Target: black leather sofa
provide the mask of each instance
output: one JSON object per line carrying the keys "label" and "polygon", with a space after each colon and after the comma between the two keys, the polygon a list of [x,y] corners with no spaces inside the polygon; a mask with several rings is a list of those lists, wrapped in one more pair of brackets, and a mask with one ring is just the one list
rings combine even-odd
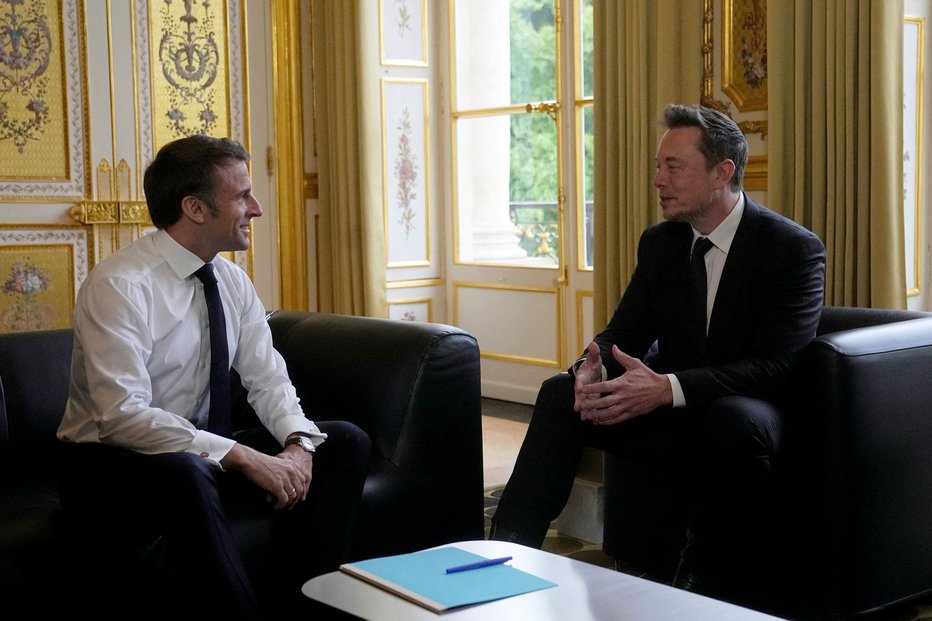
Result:
{"label": "black leather sofa", "polygon": [[[484,537],[479,349],[475,339],[465,331],[446,325],[314,313],[278,311],[269,318],[276,348],[283,354],[304,409],[313,420],[341,419],[356,423],[372,437],[372,456],[350,560],[406,552],[453,541]],[[57,497],[57,430],[67,397],[73,332],[69,329],[0,335],[0,617],[11,619],[40,616],[44,613],[73,613],[89,601],[106,596],[106,584],[98,592],[70,588],[83,568]],[[158,541],[128,552],[128,564],[147,583],[139,592],[162,596],[148,583],[159,584]],[[263,534],[260,524],[233,524],[247,559],[262,559]],[[245,402],[245,392],[239,384],[234,390],[234,402],[240,405],[235,420],[254,415]],[[157,601],[139,601],[139,612]]]}
{"label": "black leather sofa", "polygon": [[[774,577],[767,611],[790,619],[847,619],[932,593],[932,313],[879,309],[824,307],[817,338],[809,345],[798,367],[795,386],[786,395],[795,435],[777,470],[778,487],[774,500],[775,528],[761,530],[761,550],[771,546]],[[647,566],[670,565],[683,542],[681,531],[672,531],[659,514],[650,515],[642,508],[662,506],[664,482],[617,456],[605,454],[604,551],[624,565]],[[760,607],[738,594],[734,603]]]}

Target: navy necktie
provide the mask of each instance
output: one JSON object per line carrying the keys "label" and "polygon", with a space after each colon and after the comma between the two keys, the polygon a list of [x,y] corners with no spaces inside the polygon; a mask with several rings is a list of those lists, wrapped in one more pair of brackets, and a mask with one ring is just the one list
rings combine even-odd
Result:
{"label": "navy necktie", "polygon": [[208,314],[210,338],[210,391],[209,414],[207,430],[232,439],[232,428],[230,410],[230,369],[225,317],[212,264],[206,263],[194,273],[203,284]]}
{"label": "navy necktie", "polygon": [[693,319],[701,327],[702,341],[704,342],[707,329],[707,298],[708,294],[706,265],[704,255],[713,247],[713,243],[705,237],[700,237],[694,243],[690,261],[690,279],[693,301]]}

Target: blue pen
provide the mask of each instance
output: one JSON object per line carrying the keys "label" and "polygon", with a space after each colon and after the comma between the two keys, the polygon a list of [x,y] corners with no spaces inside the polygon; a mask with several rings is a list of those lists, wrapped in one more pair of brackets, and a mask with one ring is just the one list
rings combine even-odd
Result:
{"label": "blue pen", "polygon": [[466,571],[502,564],[508,561],[512,560],[513,556],[505,556],[507,557],[494,558],[452,567],[446,569],[446,573],[448,574]]}

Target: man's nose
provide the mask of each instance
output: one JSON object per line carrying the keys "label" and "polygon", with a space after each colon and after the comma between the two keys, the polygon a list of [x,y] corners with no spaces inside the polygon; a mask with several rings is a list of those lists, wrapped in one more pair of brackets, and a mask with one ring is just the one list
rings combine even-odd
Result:
{"label": "man's nose", "polygon": [[263,211],[261,205],[257,199],[254,196],[252,199],[252,204],[250,212],[254,217],[258,217],[262,215]]}

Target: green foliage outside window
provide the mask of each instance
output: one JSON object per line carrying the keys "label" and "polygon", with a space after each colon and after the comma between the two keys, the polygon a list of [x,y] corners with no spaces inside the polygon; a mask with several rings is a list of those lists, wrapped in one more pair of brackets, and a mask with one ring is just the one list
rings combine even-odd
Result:
{"label": "green foliage outside window", "polygon": [[[553,0],[512,0],[510,16],[511,78],[511,101],[516,103],[550,101],[556,98],[556,48]],[[511,117],[511,144],[510,201],[553,201],[557,195],[555,135],[552,120],[542,113],[529,116],[515,115]]]}
{"label": "green foliage outside window", "polygon": [[[549,257],[556,261],[559,247],[556,204],[558,194],[556,129],[554,121],[545,113],[511,116],[510,187],[509,195],[512,219],[516,224],[519,243],[532,257]],[[510,35],[511,99],[513,103],[556,101],[556,37],[553,0],[511,0],[510,21]],[[585,26],[582,30],[584,84],[591,84],[592,50],[592,1],[584,0],[582,22]],[[591,126],[591,114],[587,114],[583,139],[584,161],[591,163],[593,150],[593,134]],[[592,166],[588,164],[582,172],[587,195],[592,192]],[[530,203],[551,204],[550,208],[538,209],[531,215],[526,208],[513,206]]]}

